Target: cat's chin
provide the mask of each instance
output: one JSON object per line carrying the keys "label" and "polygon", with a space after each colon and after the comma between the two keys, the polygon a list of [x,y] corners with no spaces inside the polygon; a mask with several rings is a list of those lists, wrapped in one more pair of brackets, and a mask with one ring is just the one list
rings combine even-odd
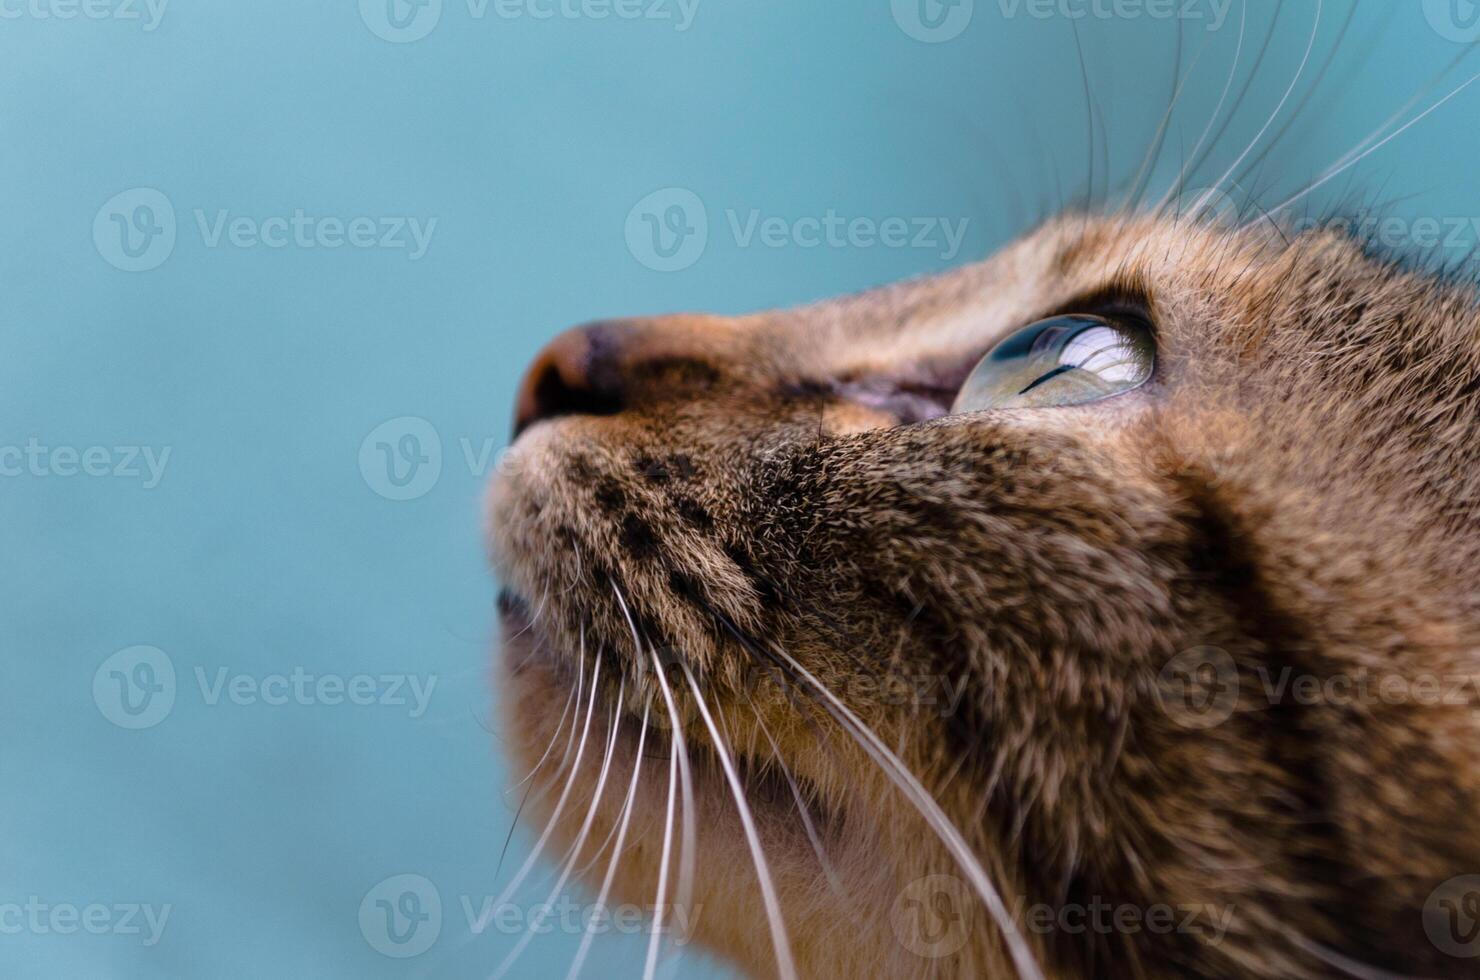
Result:
{"label": "cat's chin", "polygon": [[[641,743],[647,768],[645,777],[639,780],[639,792],[661,792],[666,807],[668,761],[671,754],[671,730],[662,702],[655,703],[645,720],[643,710],[628,703],[618,706],[611,704],[611,691],[597,691],[594,707],[586,702],[590,688],[581,694],[573,657],[553,646],[536,625],[528,603],[515,593],[504,591],[499,599],[505,668],[512,673],[535,672],[541,684],[553,688],[562,700],[563,725],[540,753],[553,767],[562,763],[564,742],[575,743],[583,726],[585,710],[591,708],[591,741],[585,754],[598,760],[605,749],[605,734],[612,724],[614,711],[620,712],[616,738],[629,743],[633,753]],[[828,838],[837,821],[815,802],[817,795],[804,777],[782,772],[774,765],[765,764],[773,755],[758,760],[742,754],[734,759],[736,773],[752,810],[763,812],[773,809],[786,811],[794,820],[798,806],[805,806],[815,834]],[[716,777],[725,775],[720,760],[708,744],[691,744],[686,749],[692,773],[714,770]],[[726,803],[733,798],[728,782],[713,788],[725,794]]]}
{"label": "cat's chin", "polygon": [[[511,807],[526,793],[523,818],[540,833],[552,828],[543,852],[551,860],[561,860],[585,833],[573,872],[594,899],[607,875],[630,788],[632,804],[619,862],[613,871],[609,907],[643,911],[649,930],[654,922],[665,843],[669,845],[669,874],[662,904],[665,934],[671,942],[697,942],[727,957],[757,976],[774,970],[774,949],[753,859],[725,772],[712,748],[693,743],[687,747],[694,804],[691,831],[695,836],[691,895],[681,885],[685,828],[682,779],[673,782],[673,819],[669,832],[671,742],[666,728],[651,724],[644,730],[641,717],[621,709],[612,741],[614,715],[599,693],[587,724],[589,683],[577,704],[575,659],[547,642],[523,603],[511,596],[501,600],[503,627],[500,689],[507,706],[502,715],[512,771]],[[809,796],[808,788],[742,756],[735,761],[753,821],[795,948],[801,937],[837,934],[835,886],[849,890],[848,871],[881,864],[879,855],[854,854],[846,835],[838,833],[840,815],[809,810],[814,831],[832,866],[825,870],[798,814],[797,792]],[[601,794],[593,800],[610,743],[610,760]],[[799,963],[814,954],[803,944],[795,950]]]}
{"label": "cat's chin", "polygon": [[[579,819],[584,819],[615,721],[615,745],[602,806],[610,802],[619,811],[632,777],[632,763],[641,745],[643,764],[637,780],[633,824],[642,816],[635,811],[650,803],[657,803],[666,818],[672,749],[671,730],[661,703],[653,705],[644,727],[643,711],[629,704],[613,705],[614,690],[599,690],[591,704],[589,678],[578,680],[573,657],[552,646],[530,618],[527,605],[512,595],[501,597],[503,667],[511,727],[518,731],[514,744],[535,753],[527,761],[541,770],[530,782],[549,782],[559,794],[579,751],[581,771],[566,808]],[[774,849],[781,851],[798,844],[816,861],[807,835],[793,832],[800,800],[805,801],[808,817],[820,842],[833,843],[837,820],[814,803],[815,794],[803,777],[789,777],[763,760],[740,753],[733,762],[768,854]],[[698,810],[716,805],[725,810],[734,810],[733,794],[718,756],[707,743],[690,742],[685,749]],[[681,779],[675,835],[675,849],[681,832]],[[588,729],[584,751],[580,751],[583,733]]]}

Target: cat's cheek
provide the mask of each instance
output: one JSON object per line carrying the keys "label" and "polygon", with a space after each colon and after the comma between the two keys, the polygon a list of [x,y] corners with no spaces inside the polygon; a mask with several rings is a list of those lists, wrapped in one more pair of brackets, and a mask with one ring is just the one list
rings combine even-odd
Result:
{"label": "cat's cheek", "polygon": [[1137,390],[1086,404],[1040,408],[999,409],[948,416],[932,424],[954,426],[991,425],[1025,433],[1042,433],[1068,437],[1090,445],[1102,440],[1122,440],[1125,436],[1149,432],[1158,424],[1163,402],[1153,391]]}
{"label": "cat's cheek", "polygon": [[531,428],[497,458],[487,489],[484,508],[487,519],[487,538],[494,567],[501,579],[517,589],[527,588],[524,574],[532,535],[536,532],[546,504],[554,493],[553,482],[564,456],[558,451],[557,425],[542,424]]}
{"label": "cat's cheek", "polygon": [[1043,410],[1047,417],[1043,423],[1054,427],[1053,431],[1070,433],[1079,432],[1088,435],[1119,435],[1129,430],[1143,430],[1156,424],[1163,403],[1153,389],[1143,388],[1094,402]]}
{"label": "cat's cheek", "polygon": [[885,410],[864,405],[847,402],[835,402],[825,406],[821,421],[823,431],[832,436],[845,436],[892,427],[900,423],[896,417]]}

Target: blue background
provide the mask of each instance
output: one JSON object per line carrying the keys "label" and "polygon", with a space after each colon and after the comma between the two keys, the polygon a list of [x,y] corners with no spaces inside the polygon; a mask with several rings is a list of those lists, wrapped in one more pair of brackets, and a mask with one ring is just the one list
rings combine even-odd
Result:
{"label": "blue background", "polygon": [[[509,428],[512,393],[524,364],[558,328],[599,316],[686,309],[736,312],[809,300],[944,268],[985,254],[1084,185],[1090,169],[1081,68],[1070,20],[1002,0],[981,0],[957,37],[928,43],[910,35],[910,2],[700,1],[686,31],[672,20],[474,15],[466,0],[446,0],[425,38],[388,41],[376,2],[173,0],[155,28],[121,17],[59,19],[68,0],[0,1],[0,447],[86,447],[170,449],[163,478],[68,475],[65,458],[0,477],[0,903],[171,905],[162,939],[0,927],[0,974],[19,977],[478,977],[489,973],[518,937],[469,934],[459,898],[497,895],[534,840],[521,829],[503,871],[494,871],[514,805],[492,720],[493,594],[480,532],[487,471]],[[1262,173],[1275,204],[1394,113],[1464,47],[1445,1],[1363,7],[1320,91]],[[1133,174],[1170,94],[1178,27],[1135,6],[1078,25],[1110,165],[1097,158],[1096,174]],[[1478,215],[1476,86],[1322,192],[1321,201],[1354,188],[1399,199],[1395,213],[1447,219]],[[944,217],[968,222],[964,249],[742,244],[728,228],[756,208],[761,216]],[[196,218],[292,216],[437,219],[424,257],[393,248],[210,245]],[[435,676],[437,687],[420,718],[406,705],[208,703],[195,670],[264,679],[273,674]],[[444,903],[440,937],[415,959],[382,956],[359,927],[360,900],[379,882],[398,873],[425,876]],[[702,254],[680,271],[656,271],[626,233],[633,206],[659,188],[686,188],[702,202],[710,226]],[[1208,120],[1237,45],[1238,6],[1219,32],[1186,21],[1183,65],[1208,41],[1169,130],[1160,186]],[[1291,4],[1241,110],[1202,178],[1216,177],[1260,127],[1301,60],[1314,5]],[[137,644],[159,649],[177,674],[174,707],[151,728],[120,728],[104,661]],[[175,244],[154,269],[128,272],[112,214],[134,219],[138,187],[158,190],[174,212]],[[428,461],[404,491],[387,480],[372,431],[388,422],[392,447],[410,430]],[[579,937],[552,933],[532,943],[514,976],[563,976]],[[588,976],[637,976],[646,937],[600,938]],[[1273,6],[1254,0],[1241,72],[1250,65]],[[1328,1],[1309,82],[1349,6]],[[711,976],[719,968],[692,952],[674,962],[675,976]],[[515,899],[528,906],[544,896],[545,867]]]}

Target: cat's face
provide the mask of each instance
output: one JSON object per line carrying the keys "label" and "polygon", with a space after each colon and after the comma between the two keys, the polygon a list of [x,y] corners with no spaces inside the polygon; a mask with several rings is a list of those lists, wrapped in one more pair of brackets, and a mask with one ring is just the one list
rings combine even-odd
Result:
{"label": "cat's face", "polygon": [[[1356,719],[1338,706],[1272,704],[1259,679],[1291,664],[1320,675],[1402,662],[1414,669],[1463,666],[1473,598],[1446,582],[1475,551],[1453,508],[1474,494],[1474,319],[1463,298],[1371,262],[1345,239],[1145,218],[1063,217],[975,267],[802,309],[727,319],[699,315],[605,322],[562,336],[532,368],[519,402],[523,430],[491,493],[493,553],[508,594],[502,680],[508,733],[534,793],[528,807],[555,857],[583,840],[573,864],[595,892],[619,838],[612,901],[668,905],[667,918],[758,976],[778,972],[778,920],[801,975],[1006,976],[1030,958],[1043,972],[1321,973],[1328,960],[1311,945],[1380,966],[1454,970],[1422,937],[1424,896],[1480,852],[1475,829],[1447,815],[1475,804],[1473,777],[1454,774],[1456,744],[1479,744],[1474,712],[1377,705]],[[1156,369],[1146,384],[1097,401],[950,413],[960,385],[989,349],[1029,324],[1063,313],[1135,317],[1151,326]],[[1028,912],[1102,903],[1146,912],[1162,904],[1198,918],[1172,931],[1045,928]],[[675,718],[691,771],[670,774]],[[1009,926],[980,899],[1000,893]],[[754,818],[739,818],[737,786]]]}

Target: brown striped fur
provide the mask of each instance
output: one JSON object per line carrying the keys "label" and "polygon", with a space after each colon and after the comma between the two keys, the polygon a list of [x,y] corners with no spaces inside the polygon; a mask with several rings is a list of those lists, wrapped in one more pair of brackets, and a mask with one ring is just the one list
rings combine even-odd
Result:
{"label": "brown striped fur", "polygon": [[[1228,910],[1227,931],[1026,930],[1047,976],[1339,976],[1337,961],[1420,975],[1470,975],[1477,961],[1449,957],[1425,937],[1424,906],[1441,882],[1480,870],[1480,716],[1472,683],[1440,704],[1267,696],[1283,670],[1323,680],[1480,676],[1477,503],[1480,498],[1480,330],[1473,290],[1376,260],[1345,236],[1317,230],[1288,240],[1268,223],[1242,229],[1161,218],[1060,217],[979,265],[801,309],[737,317],[679,316],[605,324],[623,380],[623,404],[542,421],[522,435],[491,491],[491,539],[501,579],[533,609],[534,628],[508,643],[501,665],[508,733],[526,772],[557,737],[529,810],[546,820],[564,779],[556,728],[582,652],[612,682],[599,699],[597,730],[625,678],[625,726],[592,836],[603,841],[621,807],[643,704],[662,706],[613,593],[617,582],[647,643],[664,650],[673,682],[690,666],[741,758],[799,966],[805,977],[1011,976],[999,933],[979,907],[960,902],[965,944],[943,956],[922,955],[901,937],[901,904],[925,875],[963,876],[934,834],[831,719],[773,676],[751,642],[783,649],[832,687],[917,772],[979,856],[1011,908],[1086,906]],[[913,422],[854,393],[929,386],[954,377],[1011,330],[1108,294],[1144,299],[1159,337],[1158,375],[1145,389],[1089,406],[973,414]],[[696,939],[758,977],[775,973],[769,930],[738,821],[688,694],[677,695],[700,787]],[[617,888],[622,902],[652,903],[667,799],[666,723],[654,725]],[[1171,660],[1200,647],[1225,651],[1237,668],[1238,709],[1222,724],[1191,728],[1166,708]],[[808,798],[839,888],[822,872],[758,717]],[[964,685],[955,710],[880,693],[887,675]],[[556,836],[568,845],[585,814],[603,744],[594,736]]]}

